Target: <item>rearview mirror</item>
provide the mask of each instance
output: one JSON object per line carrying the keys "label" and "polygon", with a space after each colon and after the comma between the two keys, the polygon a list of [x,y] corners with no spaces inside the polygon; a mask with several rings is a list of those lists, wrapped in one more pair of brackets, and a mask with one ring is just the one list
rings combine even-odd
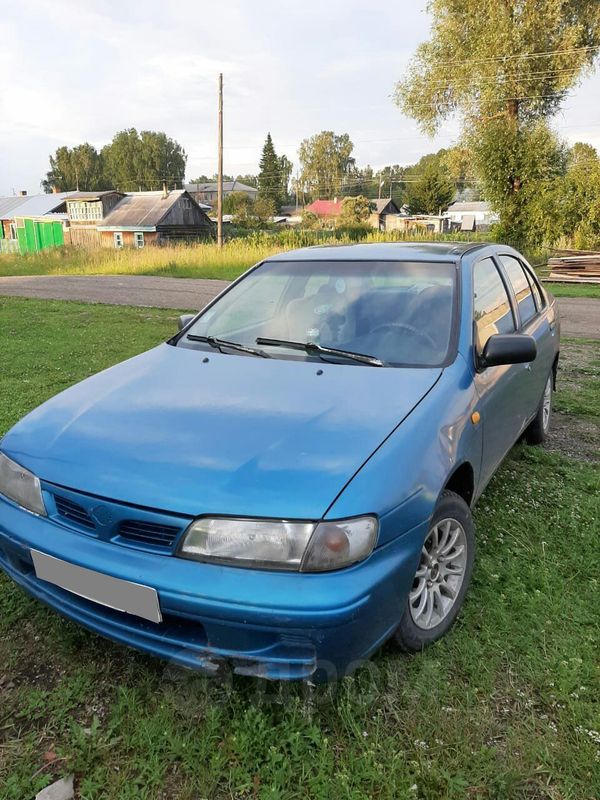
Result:
{"label": "rearview mirror", "polygon": [[491,336],[487,342],[480,360],[483,367],[532,362],[537,356],[537,347],[535,339],[531,336],[515,333],[513,334],[496,334]]}
{"label": "rearview mirror", "polygon": [[182,330],[191,322],[195,315],[193,314],[184,314],[179,317],[178,324],[178,328],[180,332]]}

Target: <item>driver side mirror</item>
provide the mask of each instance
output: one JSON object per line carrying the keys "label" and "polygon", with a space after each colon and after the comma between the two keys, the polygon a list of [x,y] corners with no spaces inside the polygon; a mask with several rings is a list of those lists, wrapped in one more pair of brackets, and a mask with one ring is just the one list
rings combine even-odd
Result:
{"label": "driver side mirror", "polygon": [[180,331],[184,329],[192,320],[196,316],[193,314],[184,314],[179,317],[178,324],[178,330]]}
{"label": "driver side mirror", "polygon": [[489,338],[479,359],[481,367],[485,368],[490,366],[526,363],[535,360],[537,353],[537,346],[534,337],[522,334],[515,333],[513,334],[495,334]]}

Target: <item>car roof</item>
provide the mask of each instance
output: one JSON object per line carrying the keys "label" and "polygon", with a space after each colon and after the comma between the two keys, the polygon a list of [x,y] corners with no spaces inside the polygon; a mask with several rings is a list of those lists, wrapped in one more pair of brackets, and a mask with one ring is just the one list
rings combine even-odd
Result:
{"label": "car roof", "polygon": [[490,246],[489,243],[455,242],[395,242],[383,243],[362,243],[350,245],[336,245],[316,246],[287,251],[267,258],[266,261],[326,261],[341,260],[347,261],[364,260],[404,260],[428,262],[437,261],[458,261],[466,252]]}

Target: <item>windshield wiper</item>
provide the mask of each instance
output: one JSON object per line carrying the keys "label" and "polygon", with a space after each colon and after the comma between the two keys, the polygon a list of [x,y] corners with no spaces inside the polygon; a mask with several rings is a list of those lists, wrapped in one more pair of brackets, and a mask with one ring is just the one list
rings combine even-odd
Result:
{"label": "windshield wiper", "polygon": [[210,336],[187,334],[186,338],[192,341],[196,341],[209,344],[209,345],[223,353],[223,348],[227,348],[265,358],[270,358],[270,356],[265,352],[257,348],[255,348],[238,343]]}
{"label": "windshield wiper", "polygon": [[373,356],[353,352],[325,346],[312,342],[298,342],[279,339],[275,339],[260,337],[256,339],[256,344],[285,347],[298,350],[303,350],[310,354],[316,354],[320,356],[328,355],[340,357],[377,367],[386,367],[385,362]]}

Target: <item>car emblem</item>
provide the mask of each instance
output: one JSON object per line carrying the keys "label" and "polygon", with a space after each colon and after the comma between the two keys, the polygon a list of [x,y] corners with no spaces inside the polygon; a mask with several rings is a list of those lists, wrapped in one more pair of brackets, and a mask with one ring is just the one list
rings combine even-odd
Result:
{"label": "car emblem", "polygon": [[112,522],[113,520],[112,514],[109,508],[103,505],[99,505],[94,507],[91,511],[91,515],[96,522],[102,526],[106,526]]}

